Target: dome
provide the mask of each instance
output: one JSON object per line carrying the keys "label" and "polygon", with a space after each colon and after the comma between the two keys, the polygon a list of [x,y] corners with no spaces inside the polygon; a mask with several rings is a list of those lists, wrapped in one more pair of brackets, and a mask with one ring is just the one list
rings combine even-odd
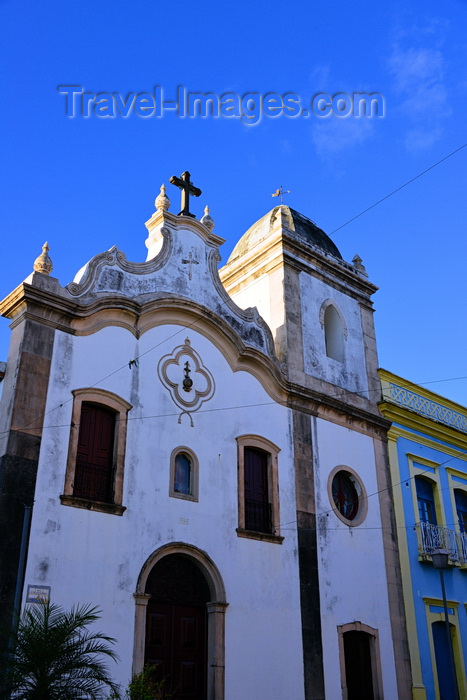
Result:
{"label": "dome", "polygon": [[298,212],[285,205],[276,207],[251,226],[238,242],[229,258],[229,262],[245,254],[269,236],[271,231],[276,226],[277,218],[282,214],[284,228],[293,234],[303,239],[308,243],[335,257],[342,260],[342,257],[337,247],[327,234],[309,219]]}

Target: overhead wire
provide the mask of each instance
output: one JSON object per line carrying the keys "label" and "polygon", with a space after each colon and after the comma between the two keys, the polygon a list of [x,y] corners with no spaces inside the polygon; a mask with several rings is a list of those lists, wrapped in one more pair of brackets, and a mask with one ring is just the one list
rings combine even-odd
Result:
{"label": "overhead wire", "polygon": [[354,221],[362,216],[406,187],[456,154],[463,149],[467,147],[467,143],[465,143],[444,157],[421,172],[380,199],[376,202],[359,213],[341,225],[326,235],[331,236]]}

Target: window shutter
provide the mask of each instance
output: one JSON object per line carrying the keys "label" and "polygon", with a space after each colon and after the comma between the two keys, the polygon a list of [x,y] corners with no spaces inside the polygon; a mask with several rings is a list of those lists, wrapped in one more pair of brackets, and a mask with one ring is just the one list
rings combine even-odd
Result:
{"label": "window shutter", "polygon": [[267,453],[258,449],[244,447],[244,487],[245,509],[245,528],[251,530],[268,533],[271,533],[271,507],[269,502],[268,487],[268,457]]}
{"label": "window shutter", "polygon": [[74,496],[110,503],[113,502],[113,460],[115,425],[115,413],[107,408],[83,403],[81,413],[76,464],[74,484]]}

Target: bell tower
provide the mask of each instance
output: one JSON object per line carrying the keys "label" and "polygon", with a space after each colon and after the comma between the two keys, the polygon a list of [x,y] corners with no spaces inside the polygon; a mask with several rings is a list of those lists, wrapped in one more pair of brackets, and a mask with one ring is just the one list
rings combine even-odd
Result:
{"label": "bell tower", "polygon": [[309,219],[287,206],[282,205],[275,208],[252,226],[241,238],[220,274],[225,288],[241,307],[256,306],[269,325],[274,336],[276,353],[284,365],[289,380],[317,391],[342,397],[344,389],[348,401],[350,393],[359,395],[364,402],[376,403],[379,396],[376,347],[371,296],[378,289],[369,280],[360,258],[356,255],[352,264],[345,262],[333,241]]}

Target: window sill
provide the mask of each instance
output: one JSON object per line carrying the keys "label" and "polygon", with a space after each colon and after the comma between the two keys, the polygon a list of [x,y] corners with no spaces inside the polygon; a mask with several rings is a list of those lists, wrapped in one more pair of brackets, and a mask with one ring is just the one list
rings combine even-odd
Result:
{"label": "window sill", "polygon": [[60,495],[60,500],[62,505],[75,507],[90,510],[112,514],[121,516],[127,508],[121,505],[95,501],[88,499],[65,494],[66,495]]}
{"label": "window sill", "polygon": [[264,533],[245,529],[241,528],[236,528],[237,536],[250,539],[254,539],[273,543],[278,544],[282,544],[284,538],[283,536],[275,535],[268,533]]}
{"label": "window sill", "polygon": [[190,494],[184,494],[179,492],[171,491],[169,494],[170,497],[194,502],[198,502],[198,500],[197,496]]}

